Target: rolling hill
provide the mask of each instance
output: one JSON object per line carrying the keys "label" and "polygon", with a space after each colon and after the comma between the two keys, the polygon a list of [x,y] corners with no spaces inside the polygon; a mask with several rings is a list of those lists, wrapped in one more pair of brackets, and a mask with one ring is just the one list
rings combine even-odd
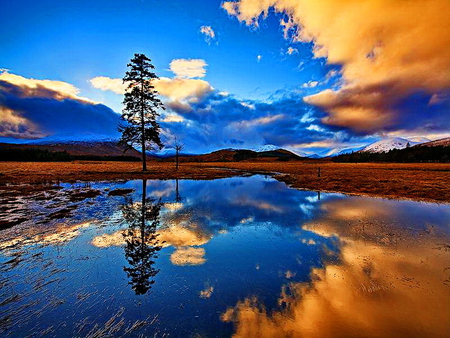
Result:
{"label": "rolling hill", "polygon": [[109,157],[129,156],[134,157],[140,157],[141,153],[134,149],[128,150],[125,154],[123,151],[123,147],[118,146],[115,141],[101,141],[97,142],[79,141],[71,141],[69,142],[55,142],[18,144],[6,143],[0,143],[0,149],[23,150],[29,150],[33,149],[40,150],[47,150],[51,152],[64,152],[64,151],[73,156],[83,156],[88,157],[92,156]]}

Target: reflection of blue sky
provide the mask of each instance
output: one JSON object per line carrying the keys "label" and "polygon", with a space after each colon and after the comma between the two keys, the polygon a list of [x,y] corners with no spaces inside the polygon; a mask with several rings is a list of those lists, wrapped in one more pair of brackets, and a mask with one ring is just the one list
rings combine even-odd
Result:
{"label": "reflection of blue sky", "polygon": [[[232,333],[232,323],[220,321],[220,316],[227,308],[248,297],[257,297],[260,303],[269,310],[278,310],[280,290],[290,282],[311,282],[311,269],[334,265],[339,266],[346,239],[358,234],[361,224],[375,224],[374,228],[366,227],[365,241],[379,240],[378,225],[383,225],[383,231],[397,231],[397,237],[401,238],[402,232],[396,230],[404,226],[419,234],[430,230],[448,235],[450,212],[448,206],[442,205],[357,197],[323,193],[319,196],[314,192],[289,189],[285,184],[259,176],[208,181],[179,180],[178,184],[181,201],[176,202],[176,181],[147,181],[147,196],[163,203],[160,232],[167,241],[155,265],[161,270],[149,294],[138,298],[127,284],[128,280],[122,269],[126,262],[121,244],[98,247],[92,244],[93,239],[106,234],[119,234],[118,240],[123,240],[120,231],[126,227],[119,208],[126,199],[122,196],[108,196],[108,191],[119,188],[132,188],[135,192],[129,195],[133,202],[140,203],[142,196],[142,181],[92,183],[89,188],[101,190],[102,194],[94,199],[81,202],[74,216],[77,220],[94,220],[89,227],[77,228],[76,234],[59,246],[56,241],[39,246],[44,237],[36,237],[34,246],[13,249],[0,256],[0,267],[11,266],[5,262],[16,256],[21,259],[18,265],[1,273],[10,283],[11,294],[23,293],[21,300],[10,305],[5,310],[33,304],[25,311],[40,314],[39,329],[45,329],[45,324],[65,320],[68,326],[57,328],[58,335],[71,334],[74,329],[73,323],[82,321],[88,316],[91,321],[104,323],[121,307],[125,307],[124,317],[127,323],[158,314],[158,320],[144,332],[152,336],[155,330],[183,336],[199,333],[205,336],[228,335]],[[37,323],[32,320],[12,330],[15,335],[23,336]],[[182,256],[191,253],[197,260],[196,264],[180,264]],[[193,237],[176,238],[180,229],[192,230]],[[63,300],[63,304],[53,307],[43,307],[48,299],[52,301]],[[78,185],[63,185],[64,189],[83,186]]]}

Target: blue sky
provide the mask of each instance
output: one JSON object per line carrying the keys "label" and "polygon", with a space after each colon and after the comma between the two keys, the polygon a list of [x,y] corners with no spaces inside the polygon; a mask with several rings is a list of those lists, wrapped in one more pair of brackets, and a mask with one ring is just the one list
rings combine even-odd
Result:
{"label": "blue sky", "polygon": [[[391,41],[382,35],[373,37],[376,43],[367,50],[367,36],[363,42],[351,27],[337,25],[330,33],[328,24],[315,24],[327,19],[325,10],[318,11],[312,3],[298,14],[295,0],[276,0],[273,7],[264,7],[264,2],[242,0],[228,6],[221,1],[146,1],[142,0],[76,1],[17,1],[2,2],[1,44],[0,68],[30,81],[39,80],[59,81],[72,85],[77,92],[61,98],[58,86],[52,88],[47,82],[28,82],[9,76],[0,77],[0,104],[3,108],[0,123],[0,136],[7,141],[20,140],[70,132],[74,135],[83,133],[82,121],[74,130],[51,123],[53,114],[75,121],[77,115],[89,120],[89,112],[82,109],[91,105],[100,109],[99,120],[90,121],[106,128],[105,135],[113,135],[115,126],[106,126],[113,118],[108,108],[117,113],[121,110],[122,95],[116,90],[96,88],[90,80],[99,77],[118,79],[123,77],[127,63],[134,53],[144,53],[152,59],[159,76],[172,80],[181,77],[169,69],[173,60],[204,60],[204,76],[184,77],[186,86],[192,86],[194,79],[204,81],[208,88],[187,98],[167,96],[169,118],[163,116],[164,135],[169,145],[176,133],[182,138],[191,152],[208,151],[230,146],[248,148],[270,143],[304,152],[323,152],[330,148],[360,145],[391,136],[424,136],[435,138],[447,135],[449,130],[449,83],[444,80],[432,85],[423,80],[412,84],[407,75],[414,66],[402,65],[405,74],[387,83],[377,79],[398,69],[397,51],[389,48]],[[341,52],[355,47],[365,58],[381,62],[378,77],[361,65],[361,59],[353,59]],[[377,95],[385,97],[388,104],[359,99],[375,90]],[[433,53],[440,52],[442,63],[448,59],[448,44],[432,49]],[[433,32],[431,20],[426,16],[416,25]],[[35,85],[52,89],[45,96],[29,89]],[[72,107],[67,109],[68,100],[78,101],[82,107],[79,113]],[[285,35],[280,20],[292,22],[292,29]],[[42,106],[42,99],[52,101],[52,110]],[[20,96],[14,96],[10,84],[22,90]],[[200,27],[208,27],[214,36],[203,34]],[[98,133],[86,121],[86,132]],[[427,76],[442,73],[442,69],[432,69]],[[408,37],[406,32],[396,26],[399,36]],[[421,11],[412,8],[411,17]],[[358,7],[365,24],[364,10]],[[352,10],[342,11],[342,19]],[[383,22],[383,14],[379,7],[380,11],[379,21]],[[438,25],[446,25],[435,16]],[[32,110],[37,101],[40,110]],[[393,24],[386,19],[386,28]],[[415,111],[418,106],[427,111]],[[425,63],[425,59],[413,61]]]}

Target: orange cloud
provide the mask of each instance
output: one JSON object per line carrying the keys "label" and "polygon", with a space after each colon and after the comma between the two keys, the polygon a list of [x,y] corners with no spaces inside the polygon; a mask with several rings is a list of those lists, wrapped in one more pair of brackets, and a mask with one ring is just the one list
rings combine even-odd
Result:
{"label": "orange cloud", "polygon": [[[190,103],[200,102],[199,101],[214,90],[210,83],[201,79],[196,79],[196,77],[204,77],[206,73],[205,67],[207,66],[206,62],[201,59],[174,59],[170,64],[171,71],[175,74],[175,78],[162,77],[153,81],[154,87],[160,94],[168,99],[168,107],[182,108],[185,111],[191,111]],[[103,76],[98,76],[90,80],[91,85],[95,88],[105,91],[111,91],[122,96],[126,91],[127,85],[123,83],[122,79],[116,78],[111,78]],[[181,116],[165,116],[165,122],[183,122]]]}
{"label": "orange cloud", "polygon": [[235,2],[224,2],[222,6],[228,13],[249,25],[258,25],[259,18],[267,16],[271,7],[277,12],[287,14],[288,20],[282,19],[280,23],[284,28],[286,38],[291,31],[293,40],[314,43],[313,54],[317,57],[325,57],[330,64],[342,65],[343,86],[334,92],[326,91],[304,98],[307,102],[321,107],[327,111],[329,115],[323,122],[333,125],[349,127],[362,132],[371,132],[392,126],[395,122],[395,115],[403,113],[394,108],[398,102],[417,91],[423,91],[431,94],[450,89],[450,19],[450,2],[446,0],[401,1],[383,0],[363,0],[359,1],[337,0],[242,0]]}

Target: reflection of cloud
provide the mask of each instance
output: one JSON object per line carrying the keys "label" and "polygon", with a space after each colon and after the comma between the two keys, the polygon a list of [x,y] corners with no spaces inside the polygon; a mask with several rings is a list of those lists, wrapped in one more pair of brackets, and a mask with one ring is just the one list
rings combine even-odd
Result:
{"label": "reflection of cloud", "polygon": [[73,225],[69,225],[61,224],[56,226],[50,231],[33,235],[22,236],[0,243],[0,249],[4,249],[17,246],[23,247],[36,244],[45,245],[56,245],[65,243],[70,241],[77,237],[81,234],[80,229],[86,228],[92,225],[88,222],[82,223]]}
{"label": "reflection of cloud", "polygon": [[199,293],[200,298],[207,299],[211,297],[214,290],[214,287],[212,286],[206,286],[206,288],[204,290],[200,291],[200,295]]}
{"label": "reflection of cloud", "polygon": [[[444,271],[448,264],[448,256],[435,249],[437,240],[445,242],[448,238],[428,232],[417,242],[417,233],[410,233],[403,227],[397,228],[391,220],[400,214],[394,207],[385,211],[382,206],[394,203],[390,201],[364,199],[361,204],[359,199],[349,198],[344,205],[342,200],[327,202],[323,209],[327,212],[323,218],[303,226],[319,234],[333,234],[338,237],[342,244],[339,263],[328,263],[322,268],[316,268],[311,271],[311,283],[290,283],[282,289],[279,301],[281,309],[269,312],[254,298],[248,298],[227,309],[222,316],[222,320],[235,323],[236,327],[235,337],[247,337],[258,331],[258,337],[348,337],[353,336],[376,337],[443,337],[450,329],[450,305],[442,296],[448,294],[448,287],[443,282],[449,275]],[[392,244],[384,238],[394,232],[401,232],[401,240]],[[367,236],[361,236],[360,229],[364,223]],[[344,211],[346,206],[353,211],[349,214]],[[364,215],[363,221],[358,216],[348,217],[351,215]],[[368,208],[364,212],[364,204]]]}
{"label": "reflection of cloud", "polygon": [[183,266],[188,265],[201,265],[205,263],[206,259],[204,258],[205,254],[205,249],[201,248],[186,247],[182,247],[175,250],[170,257],[171,262],[175,265]]}
{"label": "reflection of cloud", "polygon": [[249,216],[249,217],[241,219],[240,223],[243,224],[248,223],[252,223],[254,220],[254,216]]}
{"label": "reflection of cloud", "polygon": [[244,197],[240,198],[239,197],[236,201],[237,204],[244,206],[254,207],[258,209],[269,211],[274,211],[272,212],[280,213],[284,210],[280,207],[266,201],[259,201],[255,199],[248,199]]}
{"label": "reflection of cloud", "polygon": [[[174,246],[175,247],[198,246],[205,244],[210,240],[212,236],[203,232],[200,228],[195,225],[191,225],[188,227],[176,224],[156,231],[157,235],[162,247]],[[125,242],[122,234],[124,230],[119,230],[111,234],[104,234],[94,237],[91,243],[96,247],[103,248],[113,246],[121,246],[125,244]]]}
{"label": "reflection of cloud", "polygon": [[312,239],[306,239],[304,238],[300,241],[304,244],[310,245],[314,245],[317,243]]}
{"label": "reflection of cloud", "polygon": [[123,237],[123,230],[122,230],[109,234],[104,234],[94,237],[91,243],[93,245],[96,247],[101,248],[106,248],[112,246],[121,246],[125,244],[125,241]]}
{"label": "reflection of cloud", "polygon": [[285,278],[290,279],[296,276],[296,272],[293,272],[289,270],[288,269],[285,273]]}
{"label": "reflection of cloud", "polygon": [[178,203],[173,202],[175,203],[164,203],[164,208],[170,211],[171,212],[175,212],[180,210],[184,208],[184,204],[182,203],[176,202]]}
{"label": "reflection of cloud", "polygon": [[158,231],[159,237],[158,237],[160,241],[165,241],[164,246],[173,246],[177,247],[194,246],[199,246],[205,244],[210,240],[212,236],[206,233],[201,229],[197,226],[192,224],[187,227],[176,224],[166,228]]}

